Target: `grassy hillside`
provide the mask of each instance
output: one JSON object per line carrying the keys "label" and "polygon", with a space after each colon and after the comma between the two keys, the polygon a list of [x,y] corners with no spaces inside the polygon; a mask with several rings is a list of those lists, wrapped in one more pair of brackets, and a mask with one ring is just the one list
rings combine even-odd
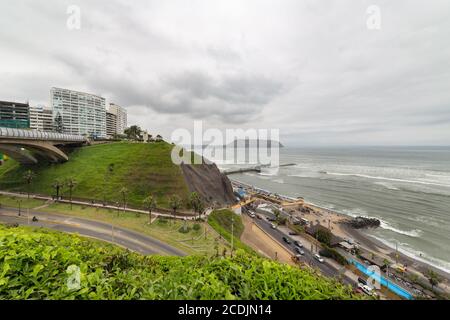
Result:
{"label": "grassy hillside", "polygon": [[[33,229],[24,227],[8,228],[0,224],[0,242],[2,246],[0,253],[0,299],[236,299],[348,299],[357,298],[348,287],[310,272],[240,252],[233,258],[219,258],[203,256],[176,257],[144,256],[127,252],[120,248],[76,236],[39,229]],[[80,286],[70,290],[67,284],[74,266],[80,269]]]}
{"label": "grassy hillside", "polygon": [[[10,159],[0,168],[0,189],[5,190],[26,192],[27,188],[23,175],[26,170],[31,169],[37,174],[31,185],[31,192],[48,195],[56,194],[51,185],[55,179],[66,179],[72,176],[78,182],[73,192],[73,198],[103,200],[104,196],[108,202],[121,202],[120,189],[125,186],[129,189],[128,204],[141,208],[143,199],[152,193],[157,197],[158,206],[167,207],[168,195],[176,194],[185,199],[189,192],[180,168],[172,163],[170,154],[173,146],[164,142],[151,144],[133,143],[126,142],[90,146],[77,149],[69,155],[70,161],[60,164],[40,163],[36,165],[24,166]],[[109,165],[113,165],[112,174],[107,174]],[[63,188],[62,193],[68,197],[68,188]]]}
{"label": "grassy hillside", "polygon": [[253,250],[239,240],[242,234],[244,227],[241,217],[236,214],[232,211],[228,209],[223,209],[219,210],[216,210],[211,213],[208,218],[208,222],[212,228],[216,231],[229,242],[231,243],[232,225],[232,218],[234,219],[233,228],[233,232],[234,238],[233,240],[234,248],[247,250],[245,251],[253,253]]}

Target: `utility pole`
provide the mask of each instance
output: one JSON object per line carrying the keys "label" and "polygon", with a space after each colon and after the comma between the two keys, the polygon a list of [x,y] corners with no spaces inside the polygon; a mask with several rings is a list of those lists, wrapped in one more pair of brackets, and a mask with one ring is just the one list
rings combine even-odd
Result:
{"label": "utility pole", "polygon": [[29,207],[27,210],[27,224],[29,225],[30,224],[29,213]]}
{"label": "utility pole", "polygon": [[234,217],[232,216],[231,234],[231,256],[233,256],[234,242]]}
{"label": "utility pole", "polygon": [[18,216],[21,216],[21,199],[18,200],[19,206],[19,211]]}
{"label": "utility pole", "polygon": [[114,225],[111,225],[111,240],[114,244]]}

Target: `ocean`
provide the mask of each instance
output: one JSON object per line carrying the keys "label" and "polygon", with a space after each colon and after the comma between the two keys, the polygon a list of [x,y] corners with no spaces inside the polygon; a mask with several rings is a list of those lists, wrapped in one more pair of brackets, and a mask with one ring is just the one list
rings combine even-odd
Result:
{"label": "ocean", "polygon": [[[409,256],[428,263],[440,269],[450,272],[450,147],[360,147],[358,148],[280,148],[280,163],[296,163],[294,166],[282,167],[277,170],[266,168],[261,173],[251,172],[230,175],[230,178],[238,180],[272,192],[294,197],[302,197],[308,202],[351,216],[360,216],[373,217],[381,220],[381,228],[366,231],[369,236],[377,239],[392,248],[398,247],[399,251]],[[222,169],[231,168],[233,165],[218,165]]]}

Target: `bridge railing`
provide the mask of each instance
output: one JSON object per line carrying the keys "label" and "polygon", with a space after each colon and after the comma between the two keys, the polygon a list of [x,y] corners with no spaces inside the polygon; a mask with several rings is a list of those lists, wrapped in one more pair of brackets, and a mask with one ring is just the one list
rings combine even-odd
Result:
{"label": "bridge railing", "polygon": [[51,132],[47,132],[34,130],[26,130],[22,129],[8,128],[0,127],[0,138],[14,138],[34,140],[42,140],[61,141],[82,142],[86,141],[86,138],[82,136]]}

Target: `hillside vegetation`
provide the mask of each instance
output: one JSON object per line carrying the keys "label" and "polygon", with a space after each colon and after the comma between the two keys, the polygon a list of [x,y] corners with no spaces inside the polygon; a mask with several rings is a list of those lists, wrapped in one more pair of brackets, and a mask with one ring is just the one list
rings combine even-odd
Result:
{"label": "hillside vegetation", "polygon": [[[240,241],[240,238],[244,230],[244,225],[243,225],[241,217],[232,211],[228,209],[221,209],[219,210],[215,210],[209,215],[208,220],[209,225],[226,240],[231,244],[231,236],[233,233],[233,244],[235,249],[242,249],[250,253],[254,253],[253,249],[248,246]],[[232,218],[233,220],[233,229],[232,226]]]}
{"label": "hillside vegetation", "polygon": [[[120,191],[125,186],[128,190],[127,201],[129,205],[136,207],[142,207],[142,200],[151,193],[155,195],[158,206],[167,207],[169,195],[175,194],[183,199],[187,198],[189,191],[180,168],[172,163],[171,158],[172,145],[164,142],[150,144],[121,142],[96,145],[79,148],[70,153],[68,162],[60,164],[39,163],[35,165],[24,166],[10,159],[0,168],[0,190],[27,192],[27,185],[23,177],[24,173],[30,169],[37,174],[30,186],[30,192],[47,195],[55,195],[55,189],[51,186],[56,179],[64,180],[70,178],[74,178],[77,184],[73,191],[73,197],[81,199],[93,199],[101,202],[105,198],[107,202],[114,203],[123,201]],[[60,191],[64,196],[68,197],[69,190],[66,186]]]}
{"label": "hillside vegetation", "polygon": [[[0,224],[0,299],[350,299],[357,298],[348,287],[308,271],[249,255],[241,251],[232,258],[199,256],[179,257],[143,256],[129,252],[114,246],[75,236],[42,229],[33,229],[25,227],[6,227]],[[74,283],[73,272],[77,267],[81,268],[80,286],[70,288],[67,284]]]}

